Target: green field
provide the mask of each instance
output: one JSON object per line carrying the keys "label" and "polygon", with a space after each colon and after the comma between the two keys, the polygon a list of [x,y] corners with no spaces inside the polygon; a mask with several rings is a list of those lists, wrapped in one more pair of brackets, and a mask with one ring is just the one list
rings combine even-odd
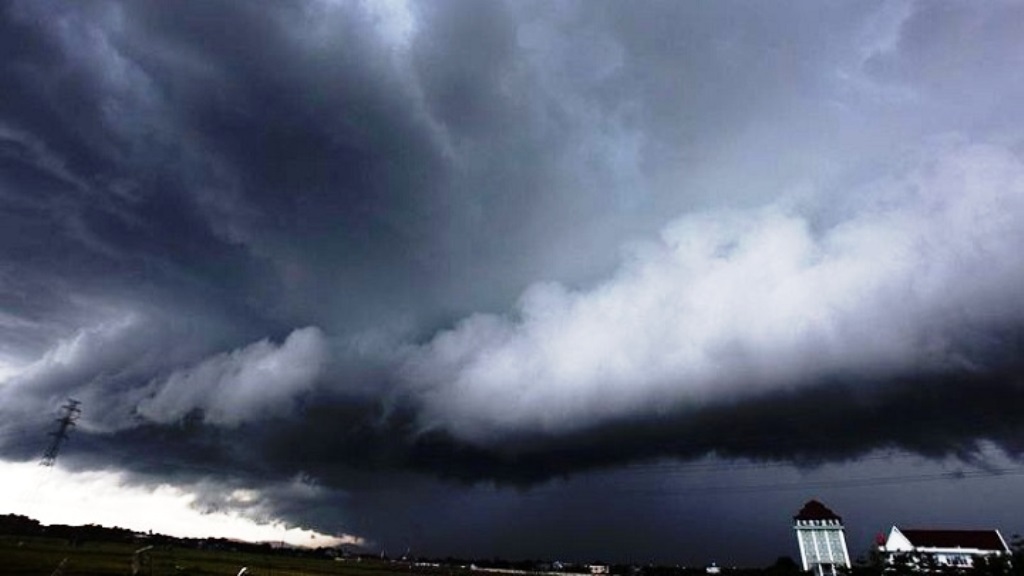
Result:
{"label": "green field", "polygon": [[[420,574],[440,576],[462,573],[467,571],[419,567],[377,560],[336,559],[291,557],[283,554],[259,554],[218,550],[201,550],[166,545],[155,547],[143,555],[139,573],[146,576],[237,575],[242,567],[248,567],[247,574],[254,576],[310,576],[321,575],[382,576]],[[144,545],[100,542],[71,545],[64,539],[0,536],[0,575],[50,576],[65,558],[62,575],[69,576],[131,575],[133,553]]]}

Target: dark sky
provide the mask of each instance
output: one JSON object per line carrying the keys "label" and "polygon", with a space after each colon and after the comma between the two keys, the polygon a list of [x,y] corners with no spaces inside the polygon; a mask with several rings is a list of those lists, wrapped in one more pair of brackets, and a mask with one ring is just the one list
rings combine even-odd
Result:
{"label": "dark sky", "polygon": [[[0,460],[37,459],[36,435],[68,396],[83,401],[83,416],[60,463],[72,471],[118,470],[136,486],[176,485],[196,495],[196,504],[364,538],[372,548],[429,555],[765,565],[796,550],[789,521],[805,500],[818,496],[846,518],[855,555],[890,524],[1024,529],[1010,508],[1021,501],[1024,439],[1024,107],[1024,4],[1015,1],[845,2],[380,1],[152,2],[10,0],[0,3]],[[242,487],[255,496],[240,502],[227,496]]]}

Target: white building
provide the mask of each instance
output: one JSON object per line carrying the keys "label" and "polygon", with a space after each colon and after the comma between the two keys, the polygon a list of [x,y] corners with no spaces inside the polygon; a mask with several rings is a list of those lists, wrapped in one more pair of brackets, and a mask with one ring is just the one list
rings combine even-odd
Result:
{"label": "white building", "polygon": [[889,566],[901,562],[913,568],[922,570],[951,568],[974,568],[977,559],[992,555],[1009,555],[1010,549],[998,530],[931,530],[911,529],[901,530],[894,525],[885,541],[879,548]]}
{"label": "white building", "polygon": [[812,571],[815,576],[836,576],[839,568],[849,569],[851,566],[841,517],[816,500],[808,501],[794,518],[794,525],[800,550],[803,570]]}

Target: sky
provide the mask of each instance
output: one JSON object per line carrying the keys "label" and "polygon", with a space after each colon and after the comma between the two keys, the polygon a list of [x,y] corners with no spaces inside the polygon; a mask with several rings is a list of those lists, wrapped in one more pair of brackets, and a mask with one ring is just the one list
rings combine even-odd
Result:
{"label": "sky", "polygon": [[[1016,1],[843,2],[381,1],[334,0],[137,2],[9,0],[0,4],[0,487],[0,512],[28,513],[46,522],[99,523],[168,533],[355,545],[396,555],[763,566],[797,553],[791,518],[806,500],[818,497],[843,517],[854,556],[890,527],[998,528],[1007,536],[1024,530],[1012,507],[1024,497],[1024,371],[1024,107],[1024,3]],[[51,470],[37,465],[68,397],[81,401],[80,417]]]}

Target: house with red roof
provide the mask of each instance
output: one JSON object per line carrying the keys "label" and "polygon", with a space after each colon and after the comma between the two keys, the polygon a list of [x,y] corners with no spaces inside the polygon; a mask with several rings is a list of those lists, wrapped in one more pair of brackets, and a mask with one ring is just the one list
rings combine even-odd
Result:
{"label": "house with red roof", "polygon": [[884,542],[880,544],[879,549],[890,565],[902,562],[920,570],[941,570],[953,568],[973,568],[981,557],[1010,555],[1010,548],[998,530],[903,529],[893,526]]}

